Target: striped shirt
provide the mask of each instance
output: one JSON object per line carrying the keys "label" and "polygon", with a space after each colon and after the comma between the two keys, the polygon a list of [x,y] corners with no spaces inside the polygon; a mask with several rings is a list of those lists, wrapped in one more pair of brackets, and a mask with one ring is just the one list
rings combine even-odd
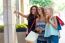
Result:
{"label": "striped shirt", "polygon": [[45,41],[44,34],[45,27],[46,23],[42,21],[38,21],[36,24],[36,27],[38,27],[43,30],[42,34],[41,32],[38,38],[38,40],[43,41]]}

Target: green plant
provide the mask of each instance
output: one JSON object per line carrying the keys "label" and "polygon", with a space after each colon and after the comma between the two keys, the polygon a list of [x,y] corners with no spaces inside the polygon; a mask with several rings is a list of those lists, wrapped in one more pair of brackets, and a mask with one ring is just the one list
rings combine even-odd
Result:
{"label": "green plant", "polygon": [[31,0],[29,1],[30,5],[38,5],[42,7],[49,6],[52,4],[52,0]]}
{"label": "green plant", "polygon": [[16,29],[25,28],[27,28],[27,24],[24,23],[16,25]]}
{"label": "green plant", "polygon": [[[16,29],[18,29],[27,28],[27,24],[24,23],[16,25]],[[0,32],[4,32],[4,25],[0,25]]]}

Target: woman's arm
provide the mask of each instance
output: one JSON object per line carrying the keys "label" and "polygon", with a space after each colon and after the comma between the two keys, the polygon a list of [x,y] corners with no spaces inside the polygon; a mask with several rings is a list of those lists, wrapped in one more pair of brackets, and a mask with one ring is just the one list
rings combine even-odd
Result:
{"label": "woman's arm", "polygon": [[57,29],[57,21],[55,15],[53,18],[54,21],[52,23],[50,20],[50,22],[55,29]]}
{"label": "woman's arm", "polygon": [[14,11],[14,13],[16,13],[22,16],[23,17],[28,18],[28,15],[25,15],[21,12]]}
{"label": "woman's arm", "polygon": [[46,16],[46,23],[50,23],[49,22],[50,17],[47,15]]}

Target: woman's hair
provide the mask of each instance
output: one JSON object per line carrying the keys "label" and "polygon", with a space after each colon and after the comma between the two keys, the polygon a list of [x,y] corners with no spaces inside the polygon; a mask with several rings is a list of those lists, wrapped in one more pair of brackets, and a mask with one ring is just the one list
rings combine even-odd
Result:
{"label": "woman's hair", "polygon": [[48,22],[49,24],[49,20],[50,18],[51,17],[47,16],[46,20],[46,24]]}
{"label": "woman's hair", "polygon": [[44,18],[46,16],[44,10],[44,8],[42,7],[40,7],[42,11]]}
{"label": "woman's hair", "polygon": [[44,9],[51,11],[52,15],[53,13],[53,8],[51,7],[49,7]]}
{"label": "woman's hair", "polygon": [[[47,9],[51,11],[51,13],[53,13],[53,9],[51,8],[46,8],[47,11]],[[48,15],[46,21],[47,22],[49,22],[50,17]]]}
{"label": "woman's hair", "polygon": [[[46,13],[45,15],[44,8],[42,7],[38,7],[43,11],[41,11],[43,15],[44,19],[45,23],[46,21]],[[39,15],[41,14],[38,14],[39,20],[41,16]]]}
{"label": "woman's hair", "polygon": [[30,19],[29,16],[30,18],[33,14],[32,13],[32,8],[35,7],[36,9],[35,15],[33,16],[37,16],[38,14],[38,7],[36,6],[32,6],[30,9],[30,13],[28,17],[28,19]]}
{"label": "woman's hair", "polygon": [[35,7],[36,9],[36,13],[35,14],[39,13],[38,12],[38,7],[36,6],[32,6],[30,9],[30,14],[32,14],[32,8]]}
{"label": "woman's hair", "polygon": [[[40,7],[42,11],[43,16],[46,17],[46,15],[44,11],[44,8]],[[40,18],[40,15],[39,16]]]}

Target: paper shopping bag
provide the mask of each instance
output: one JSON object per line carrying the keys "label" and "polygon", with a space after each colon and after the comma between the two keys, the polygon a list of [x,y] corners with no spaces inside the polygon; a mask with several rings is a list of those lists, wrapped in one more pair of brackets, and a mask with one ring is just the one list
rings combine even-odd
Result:
{"label": "paper shopping bag", "polygon": [[32,42],[36,41],[39,35],[40,34],[33,32],[35,31],[31,31],[25,39],[27,41],[32,41]]}

